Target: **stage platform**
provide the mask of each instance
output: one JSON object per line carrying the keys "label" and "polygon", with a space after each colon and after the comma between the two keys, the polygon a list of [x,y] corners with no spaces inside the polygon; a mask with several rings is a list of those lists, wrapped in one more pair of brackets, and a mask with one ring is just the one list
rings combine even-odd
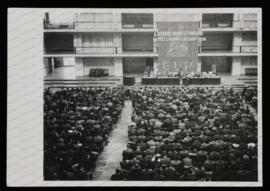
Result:
{"label": "stage platform", "polygon": [[180,85],[180,79],[175,77],[167,77],[151,78],[144,78],[143,76],[141,83],[143,85]]}
{"label": "stage platform", "polygon": [[[144,85],[180,85],[180,79],[176,77],[164,77],[154,78],[148,77],[144,78],[143,76],[141,84]],[[221,82],[221,78],[219,77],[212,77],[210,78],[200,77],[192,78],[184,78],[182,79],[183,85],[219,85]]]}
{"label": "stage platform", "polygon": [[[90,77],[84,76],[86,77],[79,77],[70,79],[54,78],[50,77],[44,78],[44,87],[81,87],[102,86],[119,86],[119,87],[123,85],[123,77],[107,76],[109,77]],[[220,83],[197,83],[191,83],[187,86],[196,87],[202,87],[223,86],[241,87],[248,86],[257,86],[257,77],[251,76],[253,77],[247,76],[233,76],[227,75],[225,76],[220,76]],[[135,79],[135,84],[132,86],[162,86],[160,87],[169,86],[186,86],[183,84],[179,85],[179,78],[161,78],[157,81],[155,81],[155,78],[145,78],[141,75],[134,75]],[[132,74],[128,76],[133,76]],[[148,84],[145,82],[148,81]]]}

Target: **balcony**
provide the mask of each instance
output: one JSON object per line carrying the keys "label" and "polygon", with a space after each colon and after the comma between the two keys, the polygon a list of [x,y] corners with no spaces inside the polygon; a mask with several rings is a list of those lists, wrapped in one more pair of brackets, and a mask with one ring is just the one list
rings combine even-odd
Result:
{"label": "balcony", "polygon": [[240,21],[234,21],[234,25],[233,27],[240,30],[252,30],[257,31],[257,20],[244,20]]}
{"label": "balcony", "polygon": [[44,51],[45,54],[74,54],[75,52],[75,51],[74,47],[61,47],[57,48],[45,48]]}
{"label": "balcony", "polygon": [[148,47],[144,48],[136,48],[122,49],[122,47],[113,46],[109,47],[107,46],[105,47],[75,47],[74,49],[74,53],[77,54],[131,54],[152,53],[157,53],[153,51],[158,49],[156,48],[151,47],[153,48]]}
{"label": "balcony", "polygon": [[202,27],[203,31],[216,31],[214,30],[221,31],[235,31],[240,30],[253,31],[257,31],[257,21],[253,20],[249,20],[251,21],[244,20],[240,21],[241,20],[235,20],[235,21],[224,23],[226,22],[222,23],[215,22],[213,23],[202,23]]}
{"label": "balcony", "polygon": [[153,18],[153,14],[122,14],[122,28],[125,29],[153,29],[154,27]]}
{"label": "balcony", "polygon": [[228,28],[232,27],[233,19],[233,14],[203,14],[202,23],[202,28]]}
{"label": "balcony", "polygon": [[157,47],[153,48],[138,48],[122,50],[122,47],[112,46],[96,47],[90,46],[92,47],[77,47],[57,48],[52,48],[44,50],[44,57],[156,57],[158,56],[157,51]]}
{"label": "balcony", "polygon": [[228,28],[232,27],[232,22],[225,22],[227,23],[223,22],[225,23],[211,22],[213,23],[202,23],[202,28]]}
{"label": "balcony", "polygon": [[74,24],[72,23],[49,23],[44,21],[44,29],[74,29]]}
{"label": "balcony", "polygon": [[257,46],[248,46],[242,45],[244,46],[234,46],[230,48],[231,47],[213,46],[199,46],[198,49],[198,53],[257,53]]}
{"label": "balcony", "polygon": [[97,30],[103,30],[108,29],[113,30],[120,29],[121,27],[121,23],[119,22],[90,22],[86,21],[82,22],[82,21],[80,22],[76,21],[78,22],[74,22],[74,29],[86,29],[90,30],[88,29]]}
{"label": "balcony", "polygon": [[115,47],[117,46],[108,47],[108,46],[106,47],[75,47],[74,50],[75,48],[75,53],[78,54],[117,54],[122,51],[118,49],[122,49],[119,47]]}

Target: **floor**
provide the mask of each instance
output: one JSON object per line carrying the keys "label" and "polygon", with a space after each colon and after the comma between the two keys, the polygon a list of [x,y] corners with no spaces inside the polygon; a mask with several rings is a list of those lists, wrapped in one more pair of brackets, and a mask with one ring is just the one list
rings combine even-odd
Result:
{"label": "floor", "polygon": [[112,131],[110,136],[109,137],[109,142],[99,157],[94,175],[93,176],[93,180],[110,180],[112,174],[114,174],[116,169],[121,167],[120,166],[120,162],[122,159],[122,153],[125,148],[126,150],[128,139],[128,126],[131,121],[132,108],[132,104],[131,101],[125,101],[125,104],[121,114],[121,116],[118,123],[117,122],[116,128]]}

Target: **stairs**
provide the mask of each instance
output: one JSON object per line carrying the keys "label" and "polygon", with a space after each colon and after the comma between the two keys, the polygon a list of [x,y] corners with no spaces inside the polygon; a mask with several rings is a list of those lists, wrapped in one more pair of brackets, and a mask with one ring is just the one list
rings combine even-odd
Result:
{"label": "stairs", "polygon": [[257,86],[257,75],[256,77],[252,76],[245,76],[238,78],[238,80],[243,82],[245,85],[246,86]]}
{"label": "stairs", "polygon": [[83,87],[102,86],[118,86],[122,85],[122,78],[120,77],[101,77],[99,78],[85,78],[67,79],[44,79],[44,87]]}

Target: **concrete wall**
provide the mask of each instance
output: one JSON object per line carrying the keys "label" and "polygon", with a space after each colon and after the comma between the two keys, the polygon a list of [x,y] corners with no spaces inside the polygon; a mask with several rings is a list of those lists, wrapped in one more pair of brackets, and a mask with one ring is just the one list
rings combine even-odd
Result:
{"label": "concrete wall", "polygon": [[113,34],[104,33],[95,33],[93,34],[83,34],[82,37],[82,46],[85,47],[93,46],[97,47],[102,46],[100,47],[109,46],[113,46]]}
{"label": "concrete wall", "polygon": [[76,66],[75,64],[76,72],[76,76],[80,77],[83,76],[84,76],[83,62],[82,58],[75,58],[75,60]]}
{"label": "concrete wall", "polygon": [[88,30],[95,29],[117,29],[121,28],[121,14],[119,13],[79,13],[75,15],[75,28],[78,29],[90,29]]}
{"label": "concrete wall", "polygon": [[118,77],[122,77],[123,75],[123,59],[121,58],[114,58],[114,75]]}
{"label": "concrete wall", "polygon": [[154,15],[154,22],[166,22],[170,21],[171,22],[188,21],[200,21],[201,17],[201,14],[191,13],[158,13]]}
{"label": "concrete wall", "polygon": [[231,33],[227,33],[223,34],[205,34],[204,36],[206,39],[206,41],[203,41],[202,44],[202,49],[205,50],[211,49],[221,50],[219,49],[226,50],[230,50],[232,46],[233,36],[233,34]]}
{"label": "concrete wall", "polygon": [[241,75],[245,75],[245,69],[248,68],[257,68],[257,56],[253,56],[251,57],[242,57],[241,60]]}
{"label": "concrete wall", "polygon": [[241,75],[241,69],[242,71],[241,66],[241,57],[233,57],[232,66],[232,70],[231,75],[236,76]]}
{"label": "concrete wall", "polygon": [[139,49],[144,48],[149,49],[153,48],[153,34],[151,33],[149,34],[122,34],[123,50],[128,49],[126,50],[133,49]]}
{"label": "concrete wall", "polygon": [[59,49],[72,48],[74,43],[73,36],[73,34],[45,34],[44,37],[44,46],[46,50],[52,50]]}
{"label": "concrete wall", "polygon": [[83,76],[88,76],[91,68],[99,68],[108,69],[109,75],[113,75],[112,76],[116,73],[113,72],[115,71],[114,64],[114,59],[112,58],[84,58],[82,59],[83,65]]}
{"label": "concrete wall", "polygon": [[242,34],[242,45],[247,46],[256,46],[257,44],[257,32],[245,32],[243,33]]}
{"label": "concrete wall", "polygon": [[240,52],[240,47],[242,44],[242,33],[240,32],[235,32],[233,35],[233,44],[232,42],[233,50],[232,48],[233,52],[241,53]]}

